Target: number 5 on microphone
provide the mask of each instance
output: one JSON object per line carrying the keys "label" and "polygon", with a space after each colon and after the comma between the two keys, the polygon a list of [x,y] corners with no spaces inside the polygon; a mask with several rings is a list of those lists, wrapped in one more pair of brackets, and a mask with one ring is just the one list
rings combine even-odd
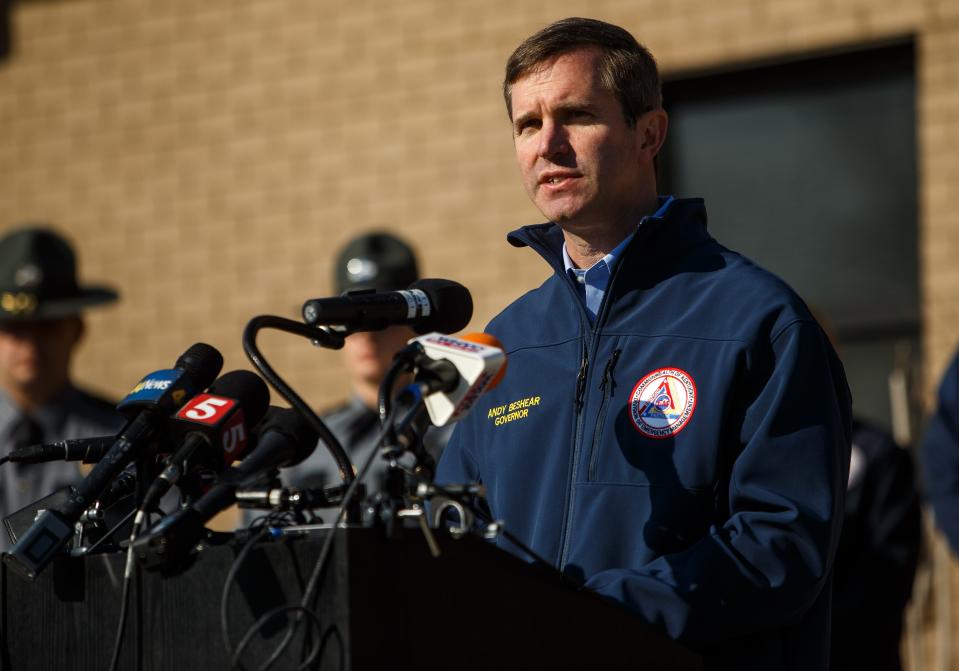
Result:
{"label": "number 5 on microphone", "polygon": [[205,394],[199,394],[186,403],[177,413],[175,417],[214,426],[225,417],[237,402],[232,399]]}
{"label": "number 5 on microphone", "polygon": [[247,435],[242,415],[242,412],[238,412],[223,429],[221,441],[225,467],[228,466],[235,461],[241,458],[245,454],[247,446]]}

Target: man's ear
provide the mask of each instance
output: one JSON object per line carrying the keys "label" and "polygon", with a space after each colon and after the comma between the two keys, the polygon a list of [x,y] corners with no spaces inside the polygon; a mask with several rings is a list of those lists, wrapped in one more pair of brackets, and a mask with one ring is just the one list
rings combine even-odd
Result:
{"label": "man's ear", "polygon": [[72,336],[72,347],[76,347],[82,340],[85,334],[86,328],[84,319],[78,315],[72,317],[70,327],[73,331]]}
{"label": "man's ear", "polygon": [[646,112],[636,120],[637,136],[637,141],[644,159],[651,162],[660,150],[666,138],[668,127],[668,114],[661,108]]}

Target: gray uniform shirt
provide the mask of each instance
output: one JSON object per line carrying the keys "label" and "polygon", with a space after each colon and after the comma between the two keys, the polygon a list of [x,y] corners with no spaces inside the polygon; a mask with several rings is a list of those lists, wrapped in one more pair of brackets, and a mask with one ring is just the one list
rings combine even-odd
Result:
{"label": "gray uniform shirt", "polygon": [[[71,386],[53,401],[30,415],[42,431],[42,441],[47,443],[63,440],[116,434],[123,424],[123,419],[108,402]],[[56,461],[38,464],[6,463],[0,466],[0,482],[2,489],[0,500],[0,520],[67,484],[74,484],[80,479],[79,462]],[[13,434],[22,413],[5,392],[0,391],[0,454],[7,454],[13,447]],[[8,551],[10,544],[6,532],[0,530],[0,551]]]}
{"label": "gray uniform shirt", "polygon": [[[368,407],[358,398],[354,396],[347,403],[321,416],[329,429],[340,442],[356,469],[360,468],[375,448],[375,441],[381,430],[378,414]],[[283,471],[284,483],[301,489],[340,484],[339,470],[330,452],[321,442],[310,456],[297,466]],[[431,427],[427,432],[424,441],[427,450],[437,461],[451,434],[452,424],[444,427]],[[375,459],[366,480],[367,491],[371,493],[383,489],[388,463],[383,459]]]}

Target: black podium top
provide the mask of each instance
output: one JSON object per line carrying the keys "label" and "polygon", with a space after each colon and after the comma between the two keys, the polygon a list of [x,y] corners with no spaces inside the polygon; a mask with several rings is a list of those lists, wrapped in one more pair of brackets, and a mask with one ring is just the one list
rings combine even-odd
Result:
{"label": "black podium top", "polygon": [[[591,593],[571,587],[557,571],[534,567],[477,538],[441,539],[442,556],[432,557],[419,530],[409,529],[398,539],[388,539],[374,529],[338,529],[313,609],[318,621],[303,624],[274,669],[295,669],[309,646],[322,645],[322,652],[311,669],[353,669],[435,667],[465,669],[518,668],[613,668],[693,670],[702,668],[700,658],[648,628],[619,607]],[[79,559],[61,558],[32,584],[2,570],[3,609],[0,624],[0,658],[3,670],[108,669],[119,614],[124,555],[108,554]],[[134,588],[119,669],[144,670],[230,669],[230,659],[221,636],[220,605],[226,577],[240,548],[226,544],[203,550],[191,568],[173,578],[140,571]],[[228,629],[234,647],[257,619],[271,609],[299,602],[327,529],[299,538],[261,544],[240,565],[228,596]],[[242,658],[243,668],[255,669],[273,652],[294,616],[288,612],[266,623]]]}

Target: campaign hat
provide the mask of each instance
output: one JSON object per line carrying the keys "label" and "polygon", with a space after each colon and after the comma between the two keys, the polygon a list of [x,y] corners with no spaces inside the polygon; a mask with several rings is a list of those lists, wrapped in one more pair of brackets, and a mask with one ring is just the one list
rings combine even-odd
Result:
{"label": "campaign hat", "polygon": [[8,232],[0,240],[0,321],[54,319],[79,314],[84,308],[116,301],[119,295],[111,288],[103,286],[81,286],[77,279],[76,256],[69,242],[59,234],[45,225],[27,225]]}

